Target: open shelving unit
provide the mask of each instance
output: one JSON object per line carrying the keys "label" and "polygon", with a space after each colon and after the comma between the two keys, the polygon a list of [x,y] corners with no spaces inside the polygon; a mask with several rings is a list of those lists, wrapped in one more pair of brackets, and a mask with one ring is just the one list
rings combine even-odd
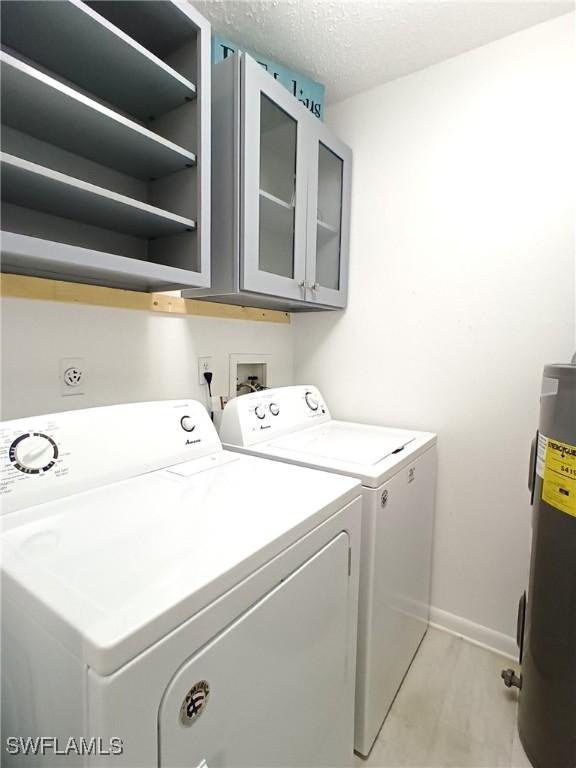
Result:
{"label": "open shelving unit", "polygon": [[148,290],[210,285],[210,25],[191,5],[173,0],[122,1],[85,3],[80,0],[13,0],[1,4],[2,212],[2,270],[15,273],[58,276],[66,280]]}

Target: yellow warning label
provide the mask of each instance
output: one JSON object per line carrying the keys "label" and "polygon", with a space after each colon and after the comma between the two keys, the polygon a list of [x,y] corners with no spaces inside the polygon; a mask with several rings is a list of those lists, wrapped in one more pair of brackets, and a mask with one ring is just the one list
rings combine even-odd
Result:
{"label": "yellow warning label", "polygon": [[546,447],[543,476],[542,500],[550,505],[563,512],[576,517],[576,446],[562,443],[548,437]]}

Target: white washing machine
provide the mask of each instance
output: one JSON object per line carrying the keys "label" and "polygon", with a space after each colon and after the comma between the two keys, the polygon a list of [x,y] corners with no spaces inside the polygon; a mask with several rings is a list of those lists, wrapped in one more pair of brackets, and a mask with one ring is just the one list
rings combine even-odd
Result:
{"label": "white washing machine", "polygon": [[436,471],[436,435],[333,420],[321,394],[313,386],[292,386],[246,395],[231,400],[224,410],[220,434],[226,448],[303,466],[318,468],[361,479],[363,503],[355,731],[355,750],[364,756],[368,754],[428,626]]}
{"label": "white washing machine", "polygon": [[353,716],[361,504],[358,481],[224,451],[204,408],[192,400],[105,407],[10,421],[0,424],[2,480],[2,765],[178,767],[255,766],[349,766],[353,747]]}

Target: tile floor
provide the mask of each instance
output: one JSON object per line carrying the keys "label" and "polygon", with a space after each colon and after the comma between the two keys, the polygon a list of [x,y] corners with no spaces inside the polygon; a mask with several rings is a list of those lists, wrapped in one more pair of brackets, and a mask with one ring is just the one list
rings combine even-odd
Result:
{"label": "tile floor", "polygon": [[500,678],[500,671],[513,665],[510,660],[439,630],[430,628],[406,677],[368,759],[355,756],[354,768],[500,768],[529,768],[530,764],[525,755],[518,738],[516,726],[517,692],[506,689]]}

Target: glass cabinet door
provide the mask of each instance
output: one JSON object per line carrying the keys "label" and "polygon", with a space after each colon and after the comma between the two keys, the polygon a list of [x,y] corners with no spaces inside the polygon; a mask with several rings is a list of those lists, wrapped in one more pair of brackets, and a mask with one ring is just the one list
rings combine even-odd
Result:
{"label": "glass cabinet door", "polygon": [[318,121],[315,131],[312,160],[310,166],[308,226],[308,262],[306,282],[308,287],[307,299],[316,303],[339,307],[346,305],[347,287],[350,197],[351,151],[347,146],[333,137],[325,126]]}
{"label": "glass cabinet door", "polygon": [[254,60],[244,56],[242,115],[244,153],[244,179],[242,207],[243,235],[241,282],[244,290],[253,291],[301,300],[305,297],[306,224],[307,208],[306,127],[300,122],[302,106]]}

